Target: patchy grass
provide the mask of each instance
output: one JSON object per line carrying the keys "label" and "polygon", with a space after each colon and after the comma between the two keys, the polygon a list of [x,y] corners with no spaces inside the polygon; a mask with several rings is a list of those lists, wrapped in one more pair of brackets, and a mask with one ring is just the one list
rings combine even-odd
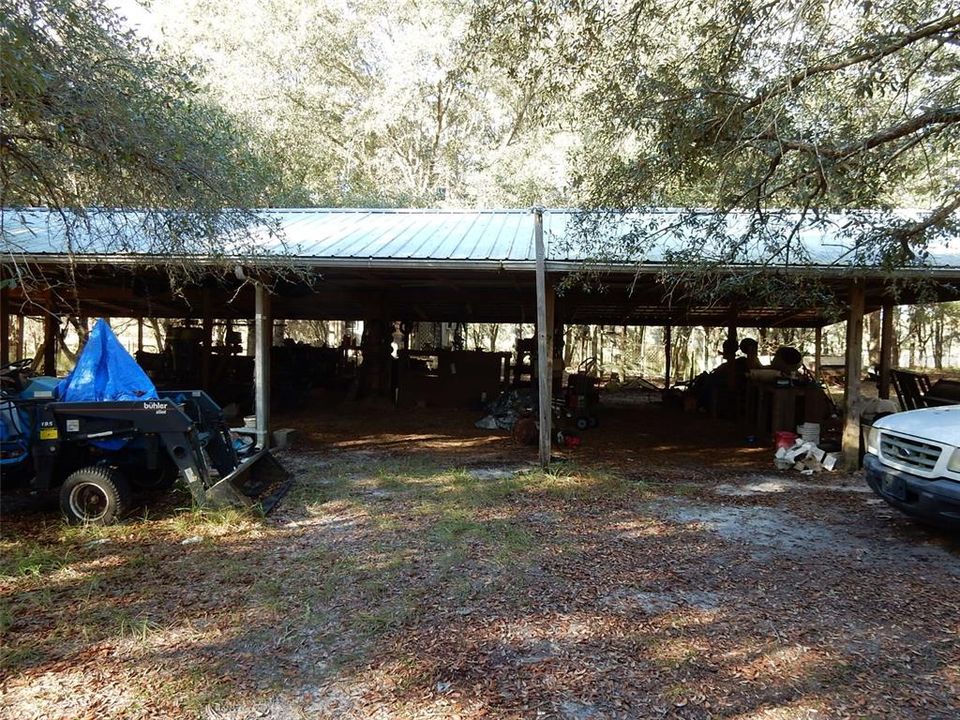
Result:
{"label": "patchy grass", "polygon": [[225,533],[247,531],[261,523],[263,516],[258,507],[254,506],[247,509],[226,508],[222,509],[215,509],[191,507],[183,510],[174,515],[168,523],[174,532],[185,535],[193,534],[210,535],[220,535]]}
{"label": "patchy grass", "polygon": [[138,642],[146,642],[150,636],[160,630],[161,626],[157,622],[145,617],[131,617],[122,613],[119,619],[118,635],[122,638],[129,638]]}
{"label": "patchy grass", "polygon": [[0,552],[0,579],[12,579],[25,576],[36,577],[51,573],[70,564],[71,560],[71,549],[60,547],[28,542],[24,543],[6,542]]}
{"label": "patchy grass", "polygon": [[[853,554],[754,558],[747,547],[726,542],[703,525],[684,525],[658,512],[663,503],[710,502],[702,483],[636,481],[610,469],[563,463],[541,470],[483,472],[418,455],[411,457],[291,454],[298,482],[272,517],[236,511],[156,510],[107,529],[5,519],[0,538],[0,660],[6,680],[0,718],[28,716],[37,708],[51,717],[244,717],[268,714],[309,717],[517,717],[669,715],[671,707],[684,717],[754,717],[789,700],[829,715],[928,717],[954,704],[956,637],[947,632],[958,612],[945,569],[930,562],[918,570],[872,566]],[[890,706],[907,678],[917,707]],[[705,611],[693,606],[699,593],[709,593],[718,606]],[[925,598],[926,616],[905,611]],[[886,664],[910,655],[893,676]],[[659,610],[651,598],[674,598]],[[896,626],[874,619],[899,618]]]}

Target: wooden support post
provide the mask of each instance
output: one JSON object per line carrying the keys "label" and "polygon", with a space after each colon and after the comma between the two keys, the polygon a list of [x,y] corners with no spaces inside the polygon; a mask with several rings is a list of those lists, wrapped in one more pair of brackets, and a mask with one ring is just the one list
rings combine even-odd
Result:
{"label": "wooden support post", "polygon": [[59,321],[57,317],[48,310],[44,317],[44,340],[43,371],[44,375],[52,377],[56,377],[57,371],[57,355],[58,345],[57,340]]}
{"label": "wooden support post", "polygon": [[143,342],[144,338],[143,331],[144,331],[143,318],[141,317],[137,319],[137,352],[139,353],[143,352]]}
{"label": "wooden support post", "polygon": [[551,368],[552,350],[548,341],[553,333],[549,330],[546,273],[546,257],[543,234],[543,208],[534,208],[534,234],[536,257],[537,343],[539,417],[539,459],[541,467],[545,468],[549,466],[551,454],[552,384]]}
{"label": "wooden support post", "polygon": [[10,344],[10,325],[9,300],[8,291],[5,287],[0,290],[0,365],[6,365],[11,361]]}
{"label": "wooden support post", "polygon": [[547,345],[548,357],[547,359],[548,377],[550,379],[551,401],[555,385],[554,378],[555,373],[560,364],[556,362],[555,354],[556,350],[555,305],[556,296],[552,285],[548,280],[545,290],[546,312]]}
{"label": "wooden support post", "polygon": [[846,469],[855,471],[859,466],[859,454],[861,438],[860,420],[861,404],[861,388],[863,333],[863,323],[865,299],[863,282],[855,281],[850,290],[849,308],[847,320],[844,402],[845,421],[842,442],[842,450]]}
{"label": "wooden support post", "polygon": [[893,326],[894,306],[892,301],[884,300],[882,307],[880,349],[880,359],[878,393],[880,399],[890,399],[890,379],[892,363],[893,339]]}
{"label": "wooden support post", "polygon": [[551,309],[554,314],[554,320],[551,326],[554,328],[553,335],[551,342],[553,349],[553,358],[555,362],[554,371],[562,381],[566,367],[564,356],[566,341],[566,328],[564,324],[556,321],[556,308],[555,293],[551,293],[553,300]]}
{"label": "wooden support post", "polygon": [[[728,313],[727,342],[733,344],[734,349],[732,357],[736,357],[736,349],[738,345],[738,329],[737,325],[738,317],[738,310],[736,305],[732,305]],[[723,359],[727,362],[726,373],[726,377],[727,389],[730,396],[735,398],[738,395],[736,391],[738,383],[737,369],[735,362],[728,362],[726,357]]]}
{"label": "wooden support post", "polygon": [[814,375],[816,380],[820,381],[822,372],[822,336],[823,332],[822,327],[819,326],[815,328],[814,369]]}
{"label": "wooden support post", "polygon": [[254,356],[256,352],[256,322],[253,320],[246,320],[246,327],[247,331],[245,353],[248,356]]}
{"label": "wooden support post", "polygon": [[18,314],[16,320],[15,343],[15,360],[19,361],[23,359],[24,355],[24,338],[25,334],[24,329],[25,323],[25,319],[22,314]]}
{"label": "wooden support post", "polygon": [[671,384],[672,346],[672,326],[667,324],[664,328],[665,369],[664,372],[664,385],[665,389],[669,389]]}
{"label": "wooden support post", "polygon": [[257,431],[257,445],[262,449],[268,449],[270,442],[270,357],[272,342],[272,322],[269,292],[261,282],[255,282],[255,362],[254,366],[255,394],[255,411]]}
{"label": "wooden support post", "polygon": [[734,324],[730,324],[727,329],[727,339],[738,343],[738,327]]}
{"label": "wooden support post", "polygon": [[210,291],[205,288],[202,295],[202,335],[201,358],[201,388],[210,391],[212,357],[213,337],[213,328],[212,305]]}

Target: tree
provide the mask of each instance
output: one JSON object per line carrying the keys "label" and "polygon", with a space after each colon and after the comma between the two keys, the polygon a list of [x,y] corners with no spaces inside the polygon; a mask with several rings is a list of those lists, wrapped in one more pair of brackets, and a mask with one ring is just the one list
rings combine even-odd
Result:
{"label": "tree", "polygon": [[[163,58],[125,26],[115,11],[101,0],[0,0],[0,201],[5,217],[28,205],[55,209],[66,232],[69,250],[80,250],[76,243],[95,242],[102,251],[135,249],[169,257],[169,262],[190,254],[221,256],[230,238],[233,252],[254,256],[262,253],[253,242],[244,242],[244,232],[256,215],[245,208],[256,208],[275,191],[276,171],[264,154],[255,149],[251,133],[210,101],[183,64]],[[18,252],[13,240],[4,233],[4,254]],[[137,210],[135,214],[110,212],[117,207]],[[124,232],[129,222],[136,222],[137,233]]]}
{"label": "tree", "polygon": [[[522,57],[559,78],[551,90],[573,99],[571,110],[586,130],[577,185],[583,207],[631,210],[664,205],[747,211],[753,218],[731,231],[724,218],[690,211],[683,219],[695,240],[677,255],[682,259],[728,263],[759,255],[762,262],[805,259],[797,230],[803,222],[816,222],[825,210],[861,210],[850,230],[857,262],[897,266],[922,261],[928,241],[956,226],[960,200],[960,168],[957,151],[960,134],[960,14],[953,5],[932,0],[886,0],[827,3],[820,0],[720,0],[707,4],[672,0],[520,4],[495,0],[480,4],[474,16],[475,36],[490,36],[486,47],[502,56],[505,71]],[[622,252],[641,256],[666,228],[646,221],[620,240]],[[898,214],[894,207],[924,206],[923,214]],[[777,209],[795,211],[785,222],[774,222]]]}
{"label": "tree", "polygon": [[307,190],[299,200],[309,205],[350,206],[524,205],[563,202],[567,185],[567,149],[573,141],[552,127],[543,127],[538,85],[520,87],[500,71],[489,55],[478,53],[468,33],[469,7],[455,2],[342,3],[326,0],[155,0],[151,7],[166,45],[181,53],[196,53],[220,103],[255,127],[283,157],[287,182]]}

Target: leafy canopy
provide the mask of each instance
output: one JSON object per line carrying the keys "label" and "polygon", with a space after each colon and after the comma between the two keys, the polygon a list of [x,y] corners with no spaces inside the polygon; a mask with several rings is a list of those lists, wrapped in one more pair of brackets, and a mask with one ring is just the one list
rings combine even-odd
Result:
{"label": "leafy canopy", "polygon": [[[688,221],[705,240],[691,244],[685,260],[709,257],[727,263],[759,254],[770,263],[804,258],[798,228],[832,209],[870,209],[857,216],[854,253],[863,263],[908,264],[922,258],[928,242],[945,229],[956,228],[960,199],[960,16],[956,4],[934,0],[721,0],[704,4],[685,0],[648,0],[515,3],[493,0],[480,4],[474,15],[475,37],[487,37],[486,46],[508,73],[522,61],[535,67],[519,83],[536,73],[554,76],[553,94],[570,98],[567,119],[582,128],[584,142],[575,182],[583,207],[633,209],[665,205],[746,211],[751,217],[746,235],[738,228],[720,248],[715,241],[724,231],[723,220],[708,223],[700,213],[689,212]],[[663,228],[639,227],[623,241],[631,255],[639,253]],[[891,211],[904,205],[926,208],[925,214],[903,216]],[[795,211],[786,222],[769,218],[783,207]]]}
{"label": "leafy canopy", "polygon": [[126,28],[117,13],[101,0],[0,0],[0,204],[8,214],[28,205],[57,209],[72,241],[91,235],[72,232],[80,224],[89,225],[95,214],[98,246],[113,242],[113,249],[127,249],[133,234],[124,232],[126,216],[90,208],[124,208],[138,210],[138,249],[161,255],[219,254],[225,236],[239,236],[253,217],[246,209],[263,204],[277,181],[275,167],[255,145],[257,138],[212,102],[191,78],[190,68],[160,56],[148,43]]}
{"label": "leafy canopy", "polygon": [[560,204],[566,201],[568,138],[559,138],[557,127],[544,124],[539,91],[544,82],[518,86],[470,36],[471,6],[450,0],[379,2],[367,0],[154,0],[150,8],[166,45],[178,52],[196,54],[219,102],[244,119],[283,155],[288,184],[306,190],[296,202],[325,206],[523,206],[538,202]]}

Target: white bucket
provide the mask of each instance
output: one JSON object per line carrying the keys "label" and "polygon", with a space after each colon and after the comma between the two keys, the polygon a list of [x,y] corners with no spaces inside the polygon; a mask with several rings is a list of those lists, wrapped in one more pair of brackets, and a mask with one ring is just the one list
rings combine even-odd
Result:
{"label": "white bucket", "polygon": [[820,442],[820,424],[807,422],[802,424],[797,427],[797,431],[803,441],[811,443],[818,446]]}
{"label": "white bucket", "polygon": [[255,414],[250,416],[244,416],[244,427],[251,429],[256,429],[257,425],[256,422],[256,418]]}

